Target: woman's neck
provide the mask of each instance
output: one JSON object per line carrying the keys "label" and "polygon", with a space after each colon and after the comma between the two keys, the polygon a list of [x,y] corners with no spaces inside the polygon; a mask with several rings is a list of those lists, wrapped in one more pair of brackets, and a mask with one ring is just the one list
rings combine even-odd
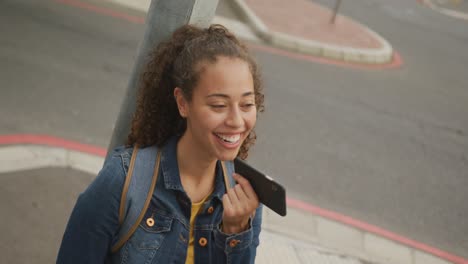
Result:
{"label": "woman's neck", "polygon": [[200,149],[200,148],[192,138],[190,134],[186,132],[179,140],[177,146],[177,157],[180,175],[183,180],[189,180],[193,184],[197,185],[199,184],[214,183],[216,163],[217,160],[211,157],[207,157]]}

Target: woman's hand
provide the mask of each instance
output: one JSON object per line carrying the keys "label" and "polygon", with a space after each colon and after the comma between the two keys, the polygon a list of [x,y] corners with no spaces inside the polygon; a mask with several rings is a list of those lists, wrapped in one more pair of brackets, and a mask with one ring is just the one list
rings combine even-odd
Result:
{"label": "woman's hand", "polygon": [[224,208],[222,224],[222,232],[228,234],[240,233],[248,229],[249,218],[252,216],[259,205],[258,197],[247,179],[238,174],[234,173],[233,176],[238,183],[225,194],[223,196],[223,206]]}

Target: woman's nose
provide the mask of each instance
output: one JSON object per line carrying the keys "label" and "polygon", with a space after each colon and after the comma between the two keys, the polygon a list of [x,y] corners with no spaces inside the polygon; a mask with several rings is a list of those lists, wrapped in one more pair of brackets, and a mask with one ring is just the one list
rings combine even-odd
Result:
{"label": "woman's nose", "polygon": [[237,107],[233,107],[235,108],[232,108],[226,121],[226,123],[228,126],[235,127],[239,127],[243,126],[243,120],[241,110]]}

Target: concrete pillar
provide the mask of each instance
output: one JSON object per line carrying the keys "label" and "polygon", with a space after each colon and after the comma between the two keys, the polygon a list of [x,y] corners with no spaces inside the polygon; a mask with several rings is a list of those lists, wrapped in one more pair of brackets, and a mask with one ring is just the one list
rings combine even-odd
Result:
{"label": "concrete pillar", "polygon": [[130,130],[131,120],[136,107],[136,98],[140,74],[146,64],[147,54],[160,42],[169,38],[172,33],[178,28],[186,24],[193,24],[202,27],[208,27],[211,23],[216,11],[218,0],[152,0],[146,18],[146,28],[144,37],[139,47],[136,61],[128,84],[127,91],[123,100],[108,149],[108,154],[117,146],[125,143],[128,134]]}

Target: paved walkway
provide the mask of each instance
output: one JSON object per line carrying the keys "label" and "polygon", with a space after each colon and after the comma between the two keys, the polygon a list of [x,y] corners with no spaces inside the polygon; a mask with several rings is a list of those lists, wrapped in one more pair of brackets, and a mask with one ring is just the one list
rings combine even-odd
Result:
{"label": "paved walkway", "polygon": [[[284,1],[278,0],[232,0],[228,3],[220,1],[221,11],[229,10],[228,6],[232,5],[241,15],[237,17],[243,21],[232,20],[233,15],[231,11],[227,14],[229,18],[216,16],[213,22],[223,24],[242,38],[252,41],[257,42],[262,40],[273,46],[297,52],[335,60],[366,65],[386,65],[391,63],[396,59],[392,46],[381,36],[366,26],[340,14],[337,16],[334,24],[330,24],[330,19],[333,11],[307,0],[290,0],[286,5]],[[147,11],[151,0],[108,0],[142,11]]]}
{"label": "paved walkway", "polygon": [[247,17],[247,21],[259,35],[271,44],[292,50],[333,59],[358,63],[377,64],[389,63],[393,57],[393,49],[387,41],[369,28],[345,16],[338,14],[332,24],[333,12],[329,9],[316,4],[309,0],[291,0],[286,3],[280,0],[234,0],[239,10]]}
{"label": "paved walkway", "polygon": [[[99,156],[68,152],[68,158],[64,159],[67,150],[63,148],[52,148],[30,145],[16,145],[4,146],[0,145],[0,208],[8,214],[3,214],[2,218],[0,246],[2,254],[2,263],[54,263],[67,221],[78,196],[93,179],[102,165],[103,158]],[[368,263],[356,257],[346,256],[335,251],[310,243],[306,243],[275,232],[268,225],[264,225],[261,234],[256,263],[265,264],[279,263],[298,264],[306,263],[323,264],[331,263],[340,264],[363,264]],[[28,230],[28,236],[18,230]]]}
{"label": "paved walkway", "polygon": [[[0,243],[5,263],[51,263],[55,259],[65,226],[78,194],[85,189],[102,167],[106,150],[102,148],[44,135],[0,135],[0,206],[6,213],[2,220],[4,224],[0,226],[0,231],[3,235]],[[275,263],[308,263],[365,264],[373,263],[392,264],[468,264],[467,260],[417,242],[402,238],[397,235],[356,220],[288,198],[288,213],[286,217],[281,217],[267,208],[264,211],[260,246],[256,263],[266,264]],[[30,230],[27,237],[17,230]]]}
{"label": "paved walkway", "polygon": [[382,43],[373,36],[369,34],[366,28],[347,17],[340,15],[336,17],[335,23],[330,23],[333,13],[329,9],[316,4],[311,1],[297,0],[289,0],[286,6],[282,0],[245,0],[245,2],[264,23],[269,28],[273,31],[329,44],[352,47],[353,48],[363,48],[376,49],[382,47]]}

